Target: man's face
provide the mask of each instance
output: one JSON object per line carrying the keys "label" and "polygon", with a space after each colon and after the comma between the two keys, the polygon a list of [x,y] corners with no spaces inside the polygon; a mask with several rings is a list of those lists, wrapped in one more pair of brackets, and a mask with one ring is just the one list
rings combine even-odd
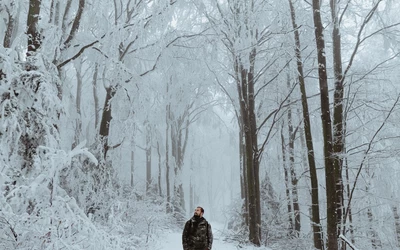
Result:
{"label": "man's face", "polygon": [[202,217],[202,215],[201,208],[197,207],[194,212],[194,215]]}

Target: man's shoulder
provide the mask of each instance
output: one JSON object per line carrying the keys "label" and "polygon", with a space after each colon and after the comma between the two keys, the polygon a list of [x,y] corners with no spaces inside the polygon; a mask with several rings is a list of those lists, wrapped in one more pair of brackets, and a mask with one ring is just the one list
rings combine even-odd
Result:
{"label": "man's shoulder", "polygon": [[203,217],[205,223],[210,224],[210,223],[207,219]]}

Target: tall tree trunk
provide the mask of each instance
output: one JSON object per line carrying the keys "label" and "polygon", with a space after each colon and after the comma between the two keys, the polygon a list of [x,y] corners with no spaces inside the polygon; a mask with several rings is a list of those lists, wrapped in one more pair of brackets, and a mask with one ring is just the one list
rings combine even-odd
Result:
{"label": "tall tree trunk", "polygon": [[[353,221],[351,204],[349,204],[347,208],[346,208],[348,212],[347,212],[349,227],[350,235],[352,244],[355,244],[354,230],[353,225]],[[351,190],[350,183],[349,168],[346,160],[345,168],[346,178],[346,186],[347,200],[351,199],[350,198]],[[342,231],[345,232],[346,232],[346,223],[344,223],[343,226]],[[344,220],[347,221],[345,216]]]}
{"label": "tall tree trunk", "polygon": [[162,185],[161,181],[162,173],[162,160],[161,156],[160,149],[159,141],[157,141],[157,146],[158,162],[158,193],[161,198],[162,196]]}
{"label": "tall tree trunk", "polygon": [[245,149],[244,136],[244,132],[243,127],[240,121],[239,122],[240,126],[239,137],[240,163],[240,168],[241,192],[241,196],[243,203],[242,210],[243,214],[244,222],[246,226],[249,226],[248,205],[248,187],[247,182],[248,184],[246,172],[247,174],[246,162]]}
{"label": "tall tree trunk", "polygon": [[309,111],[304,77],[302,57],[301,56],[301,49],[300,38],[296,22],[295,9],[293,5],[292,0],[289,0],[289,3],[291,11],[291,16],[295,39],[295,51],[296,55],[299,84],[301,94],[301,98],[303,114],[303,122],[306,142],[307,150],[307,154],[310,174],[311,190],[311,204],[312,222],[314,245],[315,249],[323,249],[324,245],[324,241],[322,235],[322,227],[320,221],[319,202],[318,179],[315,160],[311,128],[310,116]]}
{"label": "tall tree trunk", "polygon": [[343,187],[342,168],[343,164],[342,158],[344,145],[343,112],[343,98],[344,92],[342,78],[342,67],[341,46],[340,25],[338,15],[338,11],[337,0],[330,0],[331,13],[333,25],[332,37],[333,43],[333,56],[335,89],[334,93],[333,124],[333,155],[336,183],[336,206],[338,230],[337,234],[345,233],[341,230],[343,219],[343,211],[344,207],[343,200]]}
{"label": "tall tree trunk", "polygon": [[[170,179],[169,175],[170,175],[169,154],[170,154],[169,149],[169,133],[171,117],[170,104],[168,103],[166,106],[166,132],[165,136],[166,140],[165,145],[166,149],[165,154],[166,174],[166,189],[167,195],[166,212],[171,214],[172,210],[171,204],[170,183]],[[166,87],[166,96],[169,97],[169,82],[167,82]],[[169,98],[168,101],[169,102]]]}
{"label": "tall tree trunk", "polygon": [[93,91],[94,106],[95,122],[94,127],[96,132],[99,125],[99,112],[100,108],[99,103],[99,99],[97,91],[97,87],[98,69],[98,65],[96,62],[95,67],[92,81]]}
{"label": "tall tree trunk", "polygon": [[151,129],[149,124],[147,121],[146,130],[146,147],[145,151],[146,155],[146,193],[149,194],[152,182],[151,163],[151,151],[152,153],[151,144]]}
{"label": "tall tree trunk", "polygon": [[174,171],[175,175],[174,184],[174,213],[176,218],[179,222],[184,221],[185,211],[185,200],[183,187],[182,180],[182,175],[184,160],[185,152],[188,140],[189,130],[189,117],[187,116],[189,113],[187,109],[183,115],[175,119],[172,126],[171,131],[172,157],[173,155],[175,162]]}
{"label": "tall tree trunk", "polygon": [[324,143],[324,154],[325,172],[326,188],[327,210],[327,250],[338,250],[338,245],[336,203],[336,184],[335,171],[332,158],[332,126],[331,121],[329,97],[327,75],[326,69],[325,44],[323,30],[324,32],[320,11],[320,4],[319,0],[313,0],[313,15],[315,30],[315,35],[318,57],[318,68],[320,92],[321,104],[321,116],[323,133]]}
{"label": "tall tree trunk", "polygon": [[294,225],[293,220],[292,203],[289,178],[289,173],[287,165],[286,154],[286,144],[283,131],[284,131],[284,125],[282,122],[281,135],[281,144],[282,156],[282,160],[284,171],[286,195],[288,213],[289,233],[289,235],[293,235]]}
{"label": "tall tree trunk", "polygon": [[[292,195],[293,206],[294,218],[294,232],[296,236],[299,236],[300,232],[301,225],[300,222],[300,210],[298,198],[297,184],[298,182],[297,176],[295,170],[294,144],[296,132],[293,127],[292,120],[292,110],[290,106],[288,108],[288,121],[289,143],[289,166],[291,179]],[[289,91],[291,88],[289,78],[287,82],[288,88]],[[288,98],[288,103],[291,103],[290,98]]]}
{"label": "tall tree trunk", "polygon": [[254,186],[255,194],[256,214],[256,219],[257,225],[256,229],[258,234],[258,240],[261,245],[261,204],[260,197],[261,199],[260,191],[259,168],[259,160],[260,154],[258,147],[257,124],[255,112],[255,91],[254,84],[255,86],[254,78],[254,74],[256,54],[255,44],[249,56],[250,66],[247,76],[248,84],[248,96],[249,94],[248,100],[250,124],[250,131],[252,138],[253,161],[254,173]]}
{"label": "tall tree trunk", "polygon": [[28,47],[27,48],[27,56],[31,56],[32,55],[40,48],[41,44],[41,35],[38,28],[39,17],[40,17],[41,0],[29,0],[29,8],[27,22]]}
{"label": "tall tree trunk", "polygon": [[[242,122],[244,128],[245,142],[245,150],[247,175],[248,195],[249,226],[249,241],[260,247],[261,242],[260,237],[260,225],[257,223],[260,217],[257,213],[257,203],[261,200],[257,199],[256,183],[258,183],[256,180],[256,166],[254,166],[256,153],[254,152],[253,145],[254,147],[252,129],[255,124],[251,124],[254,118],[251,113],[250,106],[255,107],[249,102],[254,102],[254,86],[249,86],[248,75],[248,71],[243,66],[239,58],[236,58],[235,66],[235,70],[237,78],[237,86],[239,98]],[[251,97],[252,101],[249,100]]]}

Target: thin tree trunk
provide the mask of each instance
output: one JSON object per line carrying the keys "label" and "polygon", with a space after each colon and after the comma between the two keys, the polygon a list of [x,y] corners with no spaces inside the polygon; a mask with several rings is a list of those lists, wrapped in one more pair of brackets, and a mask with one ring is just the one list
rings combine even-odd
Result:
{"label": "thin tree trunk", "polygon": [[[169,156],[170,152],[169,151],[169,131],[171,118],[170,113],[170,104],[166,104],[166,132],[165,136],[166,140],[165,148],[166,147],[165,157],[166,171],[166,184],[167,200],[166,209],[167,213],[171,213],[172,212],[171,203],[170,184],[170,179],[169,175],[170,173]],[[169,94],[169,82],[167,82],[166,87],[166,95],[168,98]]]}
{"label": "thin tree trunk", "polygon": [[[351,235],[351,243],[354,244],[355,244],[354,232],[353,223],[352,211],[351,204],[349,204],[349,206],[347,208],[348,219],[350,235]],[[348,164],[345,164],[346,179],[346,183],[347,199],[350,199],[351,189],[350,184],[349,169]],[[344,223],[342,232],[346,232],[346,223]],[[346,221],[347,221],[345,217],[344,219]],[[344,214],[346,214],[345,212]]]}
{"label": "thin tree trunk", "polygon": [[[289,143],[289,166],[291,179],[292,195],[293,206],[294,218],[294,230],[296,236],[299,236],[301,227],[300,220],[300,210],[298,198],[297,184],[298,182],[297,176],[295,170],[294,146],[294,144],[296,131],[294,131],[292,121],[292,113],[291,108],[289,105],[288,112],[288,121]],[[290,91],[290,83],[288,80],[288,88]],[[291,103],[290,98],[288,98],[288,102]]]}
{"label": "thin tree trunk", "polygon": [[146,151],[145,149],[146,157],[146,193],[149,194],[151,186],[152,179],[151,166],[151,151],[152,153],[151,144],[151,129],[149,124],[147,124],[146,135]]}
{"label": "thin tree trunk", "polygon": [[62,29],[63,35],[66,35],[67,34],[67,30],[68,22],[69,24],[68,18],[72,3],[72,0],[67,0],[66,5],[63,16],[62,25]]}
{"label": "thin tree trunk", "polygon": [[135,167],[134,160],[134,151],[131,151],[131,164],[130,183],[131,187],[134,187],[134,165]]}
{"label": "thin tree trunk", "polygon": [[241,195],[243,203],[242,211],[243,211],[244,222],[246,226],[249,226],[248,204],[248,187],[247,182],[248,184],[246,172],[247,174],[246,161],[245,150],[243,125],[240,125],[239,137],[240,139],[239,143],[240,153],[240,164],[241,172],[240,170],[241,184]]}
{"label": "thin tree trunk", "polygon": [[[377,232],[375,229],[376,220],[374,220],[373,214],[371,209],[371,205],[368,201],[368,206],[367,213],[369,224],[370,225],[369,228],[370,238],[372,246],[375,249],[382,249],[382,245]],[[368,192],[368,188],[369,189],[367,186],[366,192]]]}
{"label": "thin tree trunk", "polygon": [[93,91],[94,106],[95,116],[95,127],[94,125],[96,132],[99,125],[99,112],[100,108],[99,103],[99,99],[97,91],[97,87],[98,69],[98,65],[96,62],[95,67],[92,81]]}
{"label": "thin tree trunk", "polygon": [[[17,22],[16,18],[13,13],[15,13],[6,6],[5,5],[5,9],[8,16],[7,26],[3,41],[3,46],[6,48],[11,48],[12,43],[14,39],[12,38],[14,38],[17,27]],[[15,2],[14,4],[13,8],[15,6]]]}
{"label": "thin tree trunk", "polygon": [[288,213],[289,231],[289,235],[293,235],[294,226],[293,219],[291,192],[290,191],[289,173],[286,161],[286,143],[284,138],[283,129],[284,131],[283,125],[285,124],[282,124],[281,133],[281,141],[282,159],[284,172],[285,182],[286,193],[287,205]]}
{"label": "thin tree trunk", "polygon": [[40,48],[41,44],[41,35],[38,28],[39,17],[40,17],[41,0],[29,0],[29,6],[27,22],[27,33],[28,39],[27,56],[31,56],[32,55]]}
{"label": "thin tree trunk", "polygon": [[327,75],[326,69],[327,67],[325,53],[325,43],[323,31],[324,30],[321,18],[320,9],[320,4],[319,0],[313,0],[313,15],[315,30],[315,34],[318,58],[318,68],[320,92],[321,104],[321,115],[324,144],[324,155],[325,171],[326,187],[327,209],[327,250],[338,250],[338,245],[336,203],[336,188],[335,171],[332,158],[332,125],[331,121],[329,97]]}
{"label": "thin tree trunk", "polygon": [[193,209],[195,207],[194,200],[194,191],[192,179],[190,179],[190,196],[189,200],[190,198],[189,203],[190,209]]}
{"label": "thin tree trunk", "polygon": [[304,128],[307,150],[307,154],[310,174],[311,190],[311,208],[314,245],[315,249],[323,249],[324,245],[322,234],[322,227],[320,221],[319,202],[318,179],[315,160],[311,128],[310,116],[309,112],[304,76],[303,69],[303,65],[301,55],[301,49],[300,38],[296,21],[295,10],[293,5],[292,0],[289,0],[290,10],[291,8],[291,14],[292,24],[294,29],[295,41],[295,49],[297,61],[297,66],[299,83],[301,94],[302,105],[303,113],[303,120]]}
{"label": "thin tree trunk", "polygon": [[162,170],[161,165],[162,167],[161,159],[160,146],[158,140],[157,142],[157,146],[158,162],[158,193],[160,197],[162,197],[162,193],[161,180]]}
{"label": "thin tree trunk", "polygon": [[81,109],[82,89],[83,81],[82,83],[81,65],[80,63],[76,63],[75,65],[77,81],[76,98],[76,110],[78,115],[76,118],[76,125],[75,132],[74,141],[72,144],[72,148],[76,148],[74,147],[79,144],[82,131]]}
{"label": "thin tree trunk", "polygon": [[342,158],[344,145],[343,120],[343,98],[344,92],[342,78],[343,77],[342,68],[341,45],[340,26],[338,14],[337,0],[330,0],[331,13],[333,25],[332,39],[333,41],[333,55],[334,73],[335,83],[333,117],[333,155],[336,183],[336,207],[338,230],[337,234],[345,233],[341,230],[343,219],[343,190],[342,167],[343,163]]}
{"label": "thin tree trunk", "polygon": [[391,207],[394,219],[396,235],[397,243],[397,247],[400,247],[400,217],[398,211],[397,205],[392,205]]}

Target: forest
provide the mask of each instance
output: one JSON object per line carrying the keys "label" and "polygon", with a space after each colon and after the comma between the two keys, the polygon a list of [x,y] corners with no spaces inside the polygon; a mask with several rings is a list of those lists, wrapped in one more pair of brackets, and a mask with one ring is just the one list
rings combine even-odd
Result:
{"label": "forest", "polygon": [[341,250],[352,249],[400,249],[400,129],[400,47],[400,2],[392,0],[61,0],[0,0],[0,249],[146,249],[167,229],[180,231],[196,206],[203,205],[208,220],[223,223],[229,231],[223,240],[256,248]]}

